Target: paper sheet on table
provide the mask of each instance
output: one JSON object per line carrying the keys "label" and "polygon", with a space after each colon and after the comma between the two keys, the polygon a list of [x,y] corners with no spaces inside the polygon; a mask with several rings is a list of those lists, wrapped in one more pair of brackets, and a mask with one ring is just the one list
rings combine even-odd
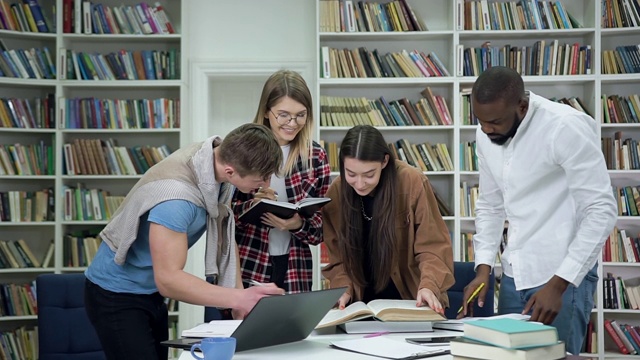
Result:
{"label": "paper sheet on table", "polygon": [[438,321],[433,323],[432,327],[435,329],[446,330],[459,331],[463,331],[463,326],[465,322],[470,322],[485,319],[494,319],[507,318],[526,321],[530,319],[530,315],[524,315],[516,313],[508,314],[499,315],[488,317],[468,317],[460,319],[455,320]]}
{"label": "paper sheet on table", "polygon": [[449,353],[449,346],[433,347],[424,348],[424,346],[411,344],[403,341],[403,339],[394,339],[383,337],[371,337],[369,338],[361,338],[349,340],[336,341],[330,342],[333,347],[354,352],[390,359],[418,359],[433,356],[441,355]]}
{"label": "paper sheet on table", "polygon": [[184,337],[196,337],[200,338],[211,337],[227,337],[231,336],[236,329],[240,324],[243,320],[215,320],[208,323],[204,323],[196,326],[190,329],[183,330],[181,336]]}

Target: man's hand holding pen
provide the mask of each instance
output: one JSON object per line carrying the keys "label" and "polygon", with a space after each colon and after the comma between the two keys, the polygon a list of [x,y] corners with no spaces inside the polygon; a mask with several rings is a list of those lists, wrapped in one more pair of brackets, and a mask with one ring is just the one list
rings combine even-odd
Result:
{"label": "man's hand holding pen", "polygon": [[457,318],[461,318],[467,316],[473,316],[473,305],[474,301],[473,297],[477,295],[478,306],[483,308],[489,282],[491,269],[490,265],[482,264],[476,268],[476,276],[464,289],[464,294],[462,304],[462,311],[459,311]]}

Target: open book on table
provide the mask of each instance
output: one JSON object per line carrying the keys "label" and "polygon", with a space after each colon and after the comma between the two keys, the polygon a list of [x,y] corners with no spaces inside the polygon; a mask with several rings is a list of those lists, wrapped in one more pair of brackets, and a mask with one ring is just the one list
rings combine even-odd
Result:
{"label": "open book on table", "polygon": [[297,213],[304,217],[309,217],[319,210],[327,203],[332,200],[329,198],[314,198],[313,197],[303,199],[296,203],[268,200],[269,199],[262,200],[256,203],[239,216],[238,220],[247,223],[258,225],[262,223],[261,218],[263,214],[269,212],[281,218],[290,218]]}
{"label": "open book on table", "polygon": [[397,322],[404,321],[408,322],[417,321],[435,321],[446,320],[443,316],[427,306],[416,307],[416,300],[391,300],[380,299],[371,301],[367,304],[361,301],[353,303],[342,310],[334,309],[330,310],[315,328],[320,328],[338,325],[348,322],[371,317],[380,321],[393,321]]}

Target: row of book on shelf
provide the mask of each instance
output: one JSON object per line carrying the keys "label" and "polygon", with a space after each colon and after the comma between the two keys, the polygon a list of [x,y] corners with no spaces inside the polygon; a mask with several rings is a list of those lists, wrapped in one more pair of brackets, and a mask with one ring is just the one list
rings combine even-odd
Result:
{"label": "row of book on shelf", "polygon": [[101,99],[90,97],[92,98],[61,98],[60,103],[60,128],[83,129],[131,129],[180,128],[180,99],[159,98],[155,99]]}
{"label": "row of book on shelf", "polygon": [[54,94],[50,93],[45,96],[31,99],[22,98],[0,98],[0,128],[55,128],[55,99]]}
{"label": "row of book on shelf", "polygon": [[63,185],[64,202],[63,209],[65,221],[102,221],[110,219],[124,200],[125,196],[110,195],[108,191],[94,188],[88,189],[82,184],[79,183],[75,188]]}
{"label": "row of book on shelf", "polygon": [[627,186],[619,187],[613,186],[612,188],[614,196],[617,200],[618,206],[618,216],[640,216],[640,189],[636,186]]}
{"label": "row of book on shelf", "polygon": [[475,205],[477,201],[479,194],[479,185],[471,185],[466,181],[462,181],[459,188],[460,194],[460,216],[465,217],[471,217],[475,216]]}
{"label": "row of book on shelf", "polygon": [[479,171],[479,167],[478,160],[476,152],[476,144],[475,140],[470,142],[462,142],[459,144],[460,150],[460,171]]}
{"label": "row of book on shelf", "polygon": [[591,45],[582,45],[578,43],[567,43],[561,44],[557,39],[549,41],[541,40],[536,41],[530,46],[521,45],[517,46],[508,44],[501,46],[492,46],[488,40],[479,47],[465,47],[462,43],[457,46],[459,62],[457,72],[459,76],[478,76],[492,66],[504,66],[512,68],[522,75],[532,76],[541,75],[565,75],[592,74],[592,56]]}
{"label": "row of book on shelf", "polygon": [[37,326],[29,330],[25,325],[14,330],[0,332],[0,358],[6,359],[34,360],[38,359],[38,330]]}
{"label": "row of book on shelf", "polygon": [[463,12],[458,14],[458,30],[519,30],[542,29],[570,29],[583,27],[566,9],[561,1],[501,1],[475,0],[471,1],[457,0],[457,10]]}
{"label": "row of book on shelf", "polygon": [[602,20],[601,25],[605,28],[636,27],[640,26],[640,0],[602,0]]}
{"label": "row of book on shelf", "polygon": [[635,45],[624,45],[618,46],[613,50],[604,50],[602,56],[602,74],[617,74],[636,73],[640,73],[640,45]]}
{"label": "row of book on shelf", "polygon": [[60,79],[93,80],[175,80],[180,79],[180,51],[175,48],[167,50],[122,50],[106,54],[81,52],[64,48],[60,50],[62,69],[60,75]]}
{"label": "row of book on shelf", "polygon": [[54,221],[55,215],[54,198],[53,189],[49,188],[38,191],[21,191],[13,190],[0,192],[0,221],[21,222],[31,222]]}
{"label": "row of book on shelf", "polygon": [[640,238],[627,236],[627,230],[620,229],[616,226],[608,237],[602,249],[602,260],[606,262],[622,262],[635,263],[640,262]]}
{"label": "row of book on shelf", "polygon": [[33,32],[48,33],[53,32],[53,28],[49,19],[43,12],[38,0],[20,1],[9,3],[9,0],[0,0],[0,29],[5,30],[27,32]]}
{"label": "row of book on shelf", "polygon": [[[474,233],[470,232],[464,232],[460,234],[460,242],[459,257],[461,261],[472,262],[475,260],[473,240]],[[499,249],[497,253],[495,263],[500,265],[501,261],[501,255],[506,247],[508,239],[508,225],[509,224],[505,223]],[[496,278],[496,283],[498,280]]]}
{"label": "row of book on shelf", "polygon": [[321,46],[321,78],[358,78],[425,77],[434,77],[451,76],[449,72],[434,51],[427,53],[415,50],[408,51],[404,49],[398,52],[389,52],[381,55],[377,49],[370,51],[364,47],[353,49],[346,48],[342,49],[332,48],[328,46]]}
{"label": "row of book on shelf", "polygon": [[47,251],[42,259],[37,258],[24,239],[20,239],[15,241],[0,240],[0,268],[43,268],[48,267],[51,265],[53,249],[53,243],[50,244],[51,251]]}
{"label": "row of book on shelf", "polygon": [[604,136],[602,137],[601,142],[602,150],[604,154],[607,168],[611,170],[636,170],[640,169],[640,148],[637,140],[630,138],[623,139],[623,135],[622,131],[616,131],[613,138]]}
{"label": "row of book on shelf", "polygon": [[54,150],[52,146],[44,143],[44,141],[35,144],[23,145],[19,143],[14,144],[0,145],[0,175],[54,175],[55,171],[54,158]]}
{"label": "row of book on shelf", "polygon": [[606,94],[602,94],[601,101],[603,109],[601,123],[640,123],[640,96],[637,94],[633,94],[628,96],[614,95],[607,96]]}
{"label": "row of book on shelf", "polygon": [[606,277],[603,278],[603,308],[608,309],[629,309],[636,310],[640,309],[640,277],[625,279],[608,272]]}
{"label": "row of book on shelf", "polygon": [[149,168],[170,155],[171,151],[166,144],[157,147],[151,146],[136,146],[130,147],[118,146],[114,139],[103,140],[99,139],[76,139],[72,142],[64,144],[63,149],[65,174],[70,175],[137,175],[144,174]]}
{"label": "row of book on shelf", "polygon": [[447,104],[444,97],[434,94],[429,86],[421,92],[422,97],[418,101],[412,102],[406,98],[388,101],[382,96],[377,99],[327,96],[323,95],[320,99],[321,113],[320,126],[352,126],[359,125],[388,126],[420,126],[443,125],[453,125],[453,120]]}
{"label": "row of book on shelf", "polygon": [[[422,98],[414,102],[405,98],[389,101],[382,97],[375,99],[348,97],[321,96],[321,126],[353,126],[361,124],[367,124],[375,126],[411,126],[452,125],[453,121],[448,105],[444,97],[434,94],[429,86],[421,92]],[[145,99],[62,98],[60,102],[61,113],[60,128],[117,129],[180,128],[180,100],[167,98]],[[53,94],[49,94],[45,97],[32,99],[4,98],[0,99],[0,127],[11,128],[54,128],[54,115]],[[625,95],[610,95],[602,94],[603,115],[601,123],[640,123],[640,98],[638,94]],[[461,89],[461,125],[474,125],[478,122],[471,112],[471,88]],[[580,97],[563,97],[550,100],[566,104],[586,113],[590,113]]]}
{"label": "row of book on shelf", "polygon": [[37,315],[36,288],[36,282],[34,281],[20,285],[21,284],[0,284],[0,316],[20,316]]}
{"label": "row of book on shelf", "polygon": [[32,48],[27,50],[21,49],[8,49],[0,42],[1,53],[0,60],[0,77],[31,79],[56,79],[57,76],[55,60],[47,47],[39,48]]}
{"label": "row of book on shelf", "polygon": [[323,0],[319,2],[320,19],[319,28],[320,32],[395,32],[418,31],[427,31],[428,29],[426,25],[406,0],[396,0],[385,3],[345,0]]}
{"label": "row of book on shelf", "polygon": [[82,234],[66,234],[63,239],[63,265],[67,267],[87,267],[94,259],[102,240],[99,236],[95,235],[91,236],[85,236]]}
{"label": "row of book on shelf", "polygon": [[63,33],[103,34],[175,34],[176,30],[162,4],[158,1],[153,5],[143,2],[133,5],[109,6],[89,1],[77,0],[63,0]]}
{"label": "row of book on shelf", "polygon": [[[388,145],[395,158],[406,162],[415,167],[424,171],[453,171],[453,163],[446,144],[442,143],[432,144],[428,142],[417,144],[411,144],[407,139],[401,139],[393,143],[389,143]],[[326,150],[329,160],[331,171],[339,171],[339,148],[337,143],[326,143],[321,140],[321,144]]]}
{"label": "row of book on shelf", "polygon": [[[640,326],[636,326],[627,324],[623,324],[618,320],[604,319],[604,328],[609,337],[613,340],[619,351],[623,354],[635,355],[640,353]],[[595,347],[595,339],[591,340],[592,348]],[[587,336],[587,343],[589,340],[593,336]],[[594,334],[596,330],[592,330]],[[594,350],[589,352],[595,352]]]}

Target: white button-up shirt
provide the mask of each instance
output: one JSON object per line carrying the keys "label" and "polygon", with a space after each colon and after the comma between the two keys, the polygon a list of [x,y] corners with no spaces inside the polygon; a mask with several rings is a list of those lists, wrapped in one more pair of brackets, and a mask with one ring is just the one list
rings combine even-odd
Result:
{"label": "white button-up shirt", "polygon": [[476,135],[479,169],[479,196],[476,206],[476,234],[473,239],[476,265],[485,264],[493,266],[500,243],[505,219],[509,221],[508,244],[502,256],[503,273],[514,278],[516,289],[521,290],[543,285],[556,275],[577,286],[596,262],[599,253],[617,218],[617,205],[612,192],[611,183],[600,147],[597,124],[591,117],[566,105],[553,102],[529,92],[529,108],[514,137],[502,146],[493,144],[479,126]]}

